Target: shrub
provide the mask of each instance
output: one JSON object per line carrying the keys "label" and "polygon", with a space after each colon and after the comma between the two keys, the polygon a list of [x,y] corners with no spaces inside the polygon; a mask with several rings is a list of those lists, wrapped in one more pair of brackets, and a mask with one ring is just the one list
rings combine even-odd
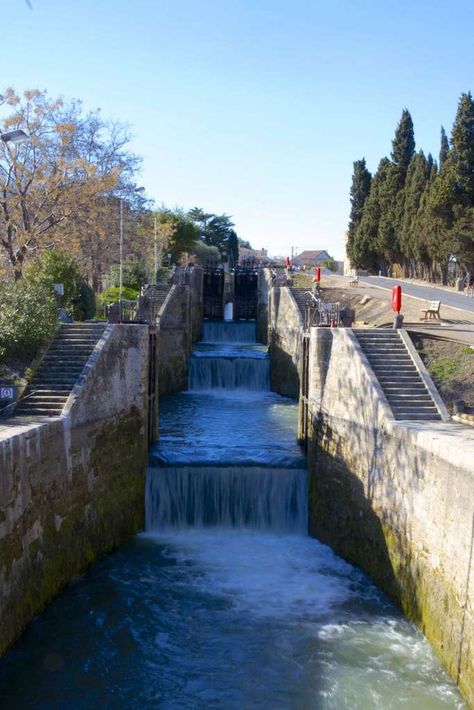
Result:
{"label": "shrub", "polygon": [[167,285],[172,274],[172,269],[165,267],[159,267],[157,271],[156,278],[158,285]]}
{"label": "shrub", "polygon": [[57,305],[69,311],[77,321],[92,318],[95,313],[95,297],[92,290],[84,279],[74,258],[60,251],[45,251],[40,258],[29,264],[24,271],[24,279],[35,284],[42,284],[54,292],[54,284],[59,283],[63,284],[64,292],[63,296],[55,295]]}
{"label": "shrub", "polygon": [[22,279],[16,283],[10,283],[0,288],[0,358],[5,361],[12,357],[34,357],[39,349],[54,333],[57,323],[57,305],[55,297],[50,288],[44,285]]}
{"label": "shrub", "polygon": [[[115,303],[119,301],[119,287],[114,286],[99,294],[97,298],[97,312],[99,316],[103,316],[105,306]],[[124,287],[122,291],[122,296],[124,300],[136,300],[139,295],[139,291],[140,290],[128,287]]]}
{"label": "shrub", "polygon": [[76,320],[89,320],[95,317],[96,311],[96,296],[94,290],[89,286],[85,280],[82,280],[79,287],[79,300],[73,304],[73,315]]}
{"label": "shrub", "polygon": [[[123,264],[122,276],[123,286],[138,290],[139,291],[141,286],[145,284],[147,280],[146,271],[144,264],[140,262],[132,261],[125,261]],[[107,283],[110,283],[112,287],[119,287],[119,264],[114,264],[109,268]]]}

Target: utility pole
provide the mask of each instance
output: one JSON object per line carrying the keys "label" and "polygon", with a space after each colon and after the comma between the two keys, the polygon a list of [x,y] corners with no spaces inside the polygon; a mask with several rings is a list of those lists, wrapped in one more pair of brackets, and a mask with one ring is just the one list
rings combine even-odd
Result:
{"label": "utility pole", "polygon": [[157,232],[157,218],[155,213],[154,218],[154,284],[157,285],[157,280],[158,260],[158,255]]}
{"label": "utility pole", "polygon": [[123,302],[122,304],[123,298],[123,235],[123,199],[121,196],[120,201],[120,227],[119,250],[119,321],[122,322]]}

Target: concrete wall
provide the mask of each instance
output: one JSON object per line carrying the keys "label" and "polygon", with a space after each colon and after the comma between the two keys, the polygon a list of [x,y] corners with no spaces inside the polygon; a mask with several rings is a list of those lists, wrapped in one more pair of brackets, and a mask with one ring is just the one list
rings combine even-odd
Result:
{"label": "concrete wall", "polygon": [[270,290],[272,287],[272,278],[270,269],[260,269],[258,273],[258,284],[256,333],[257,341],[268,345],[269,311],[269,304]]}
{"label": "concrete wall", "polygon": [[190,322],[191,332],[190,336],[192,342],[201,340],[202,336],[203,310],[203,270],[199,265],[192,268],[188,268],[186,271],[185,281],[190,290]]}
{"label": "concrete wall", "polygon": [[188,361],[192,346],[191,329],[190,290],[189,286],[172,286],[160,310],[158,318],[158,337],[159,381],[158,388],[160,397],[186,389],[188,378]]}
{"label": "concrete wall", "polygon": [[18,424],[17,420],[7,420],[0,434],[0,655],[4,652],[32,619],[72,579],[83,572],[92,561],[118,545],[142,528],[144,521],[144,488],[147,457],[147,411],[148,327],[139,325],[110,325],[96,348],[81,382],[76,386],[67,403],[66,414],[40,423]]}
{"label": "concrete wall", "polygon": [[303,323],[300,311],[288,287],[277,287],[270,290],[269,307],[269,350],[271,361],[270,375],[271,379],[271,389],[283,395],[291,397],[298,398],[302,368],[302,349]]}
{"label": "concrete wall", "polygon": [[385,397],[352,332],[344,329],[312,329],[310,357],[310,390],[311,434],[308,449],[309,475],[309,532],[333,547],[337,553],[364,569],[425,633],[470,702],[474,704],[474,631],[473,614],[474,592],[473,548],[474,542],[474,431],[450,422],[395,423]]}

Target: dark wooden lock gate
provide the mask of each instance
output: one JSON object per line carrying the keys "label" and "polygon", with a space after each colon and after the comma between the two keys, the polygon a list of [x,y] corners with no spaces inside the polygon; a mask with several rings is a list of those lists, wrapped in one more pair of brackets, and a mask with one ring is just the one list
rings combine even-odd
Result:
{"label": "dark wooden lock gate", "polygon": [[254,320],[257,316],[258,278],[258,271],[254,269],[249,269],[237,268],[234,273],[234,320]]}
{"label": "dark wooden lock gate", "polygon": [[203,317],[212,320],[223,320],[224,312],[224,289],[225,277],[224,270],[219,267],[209,267],[204,270],[203,279]]}

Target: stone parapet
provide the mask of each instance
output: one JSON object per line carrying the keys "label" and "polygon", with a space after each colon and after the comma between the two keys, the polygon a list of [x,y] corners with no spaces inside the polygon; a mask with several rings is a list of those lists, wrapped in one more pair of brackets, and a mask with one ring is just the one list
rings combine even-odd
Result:
{"label": "stone parapet", "polygon": [[6,421],[0,432],[0,654],[4,653],[25,627],[64,586],[84,571],[90,563],[134,535],[144,525],[144,490],[147,456],[148,327],[139,325],[115,325],[109,327],[97,345],[88,368],[70,396],[64,414],[58,417]]}
{"label": "stone parapet", "polygon": [[310,377],[309,381],[310,433],[308,444],[309,483],[309,532],[331,546],[341,556],[362,568],[419,626],[436,650],[470,702],[474,703],[474,577],[472,573],[474,538],[474,431],[453,422],[404,422],[394,420],[385,397],[352,333],[343,329],[324,330],[312,329],[310,352]]}

